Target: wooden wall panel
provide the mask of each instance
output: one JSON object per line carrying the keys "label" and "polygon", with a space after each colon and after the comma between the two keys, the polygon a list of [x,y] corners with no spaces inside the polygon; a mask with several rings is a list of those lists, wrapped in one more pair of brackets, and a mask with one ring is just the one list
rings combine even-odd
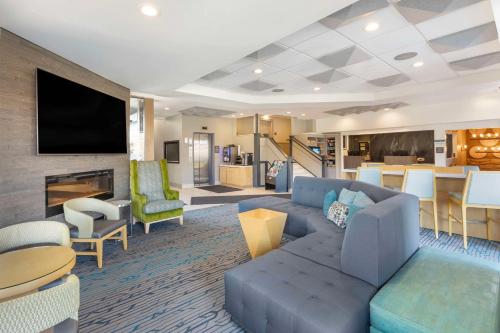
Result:
{"label": "wooden wall panel", "polygon": [[35,45],[5,30],[0,29],[0,228],[18,222],[45,218],[45,176],[50,175],[101,169],[114,169],[115,179],[115,198],[125,198],[129,196],[129,159],[128,154],[72,156],[37,156],[36,141],[35,77],[36,67],[40,68],[124,100],[127,104],[127,117],[129,112],[130,90],[110,81],[49,51]]}

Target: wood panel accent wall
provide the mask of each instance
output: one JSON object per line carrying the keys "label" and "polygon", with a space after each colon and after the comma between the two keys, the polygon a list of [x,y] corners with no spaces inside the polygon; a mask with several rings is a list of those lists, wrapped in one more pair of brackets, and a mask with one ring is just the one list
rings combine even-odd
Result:
{"label": "wood panel accent wall", "polygon": [[128,154],[72,156],[37,156],[36,121],[35,73],[37,67],[124,100],[127,104],[127,118],[129,112],[130,90],[110,81],[47,50],[33,44],[3,29],[0,29],[0,227],[24,221],[45,219],[45,176],[51,175],[102,169],[114,169],[115,198],[125,198],[129,196],[129,159]]}
{"label": "wood panel accent wall", "polygon": [[155,150],[154,143],[155,145],[154,138],[154,100],[150,98],[145,98],[144,103],[144,160],[149,161],[156,159],[154,155]]}

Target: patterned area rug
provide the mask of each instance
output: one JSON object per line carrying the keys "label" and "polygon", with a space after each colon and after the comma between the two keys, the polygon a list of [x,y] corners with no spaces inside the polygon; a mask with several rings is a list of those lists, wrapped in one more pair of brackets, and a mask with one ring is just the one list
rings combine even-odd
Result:
{"label": "patterned area rug", "polygon": [[[79,257],[74,273],[80,277],[81,286],[80,332],[243,332],[237,325],[230,321],[229,315],[223,310],[224,298],[223,274],[225,270],[250,260],[237,217],[237,205],[225,205],[205,209],[190,211],[185,214],[184,227],[174,223],[160,223],[152,226],[148,236],[143,233],[142,225],[135,225],[134,236],[129,239],[129,250],[124,253],[119,242],[109,241],[105,245],[104,268],[98,271],[94,257]],[[422,244],[455,252],[463,252],[478,257],[500,262],[500,244],[471,238],[467,252],[462,249],[462,240],[460,236],[452,236],[442,233],[439,240],[434,239],[432,230],[421,231]]]}

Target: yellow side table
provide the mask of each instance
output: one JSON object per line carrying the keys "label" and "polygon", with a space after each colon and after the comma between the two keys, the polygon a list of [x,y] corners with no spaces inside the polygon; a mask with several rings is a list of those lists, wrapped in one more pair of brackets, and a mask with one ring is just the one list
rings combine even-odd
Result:
{"label": "yellow side table", "polygon": [[257,209],[238,214],[240,222],[249,251],[252,259],[265,254],[270,251],[279,247],[282,237],[287,215],[286,213],[279,212],[267,209]]}

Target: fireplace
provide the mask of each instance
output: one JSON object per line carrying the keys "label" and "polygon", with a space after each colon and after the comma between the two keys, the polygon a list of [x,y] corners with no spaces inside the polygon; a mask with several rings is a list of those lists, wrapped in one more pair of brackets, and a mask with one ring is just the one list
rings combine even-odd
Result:
{"label": "fireplace", "polygon": [[45,176],[46,210],[46,217],[57,215],[63,213],[63,203],[69,199],[87,197],[102,199],[108,199],[114,197],[114,172],[112,168],[107,170],[101,170],[84,172],[49,176]]}

